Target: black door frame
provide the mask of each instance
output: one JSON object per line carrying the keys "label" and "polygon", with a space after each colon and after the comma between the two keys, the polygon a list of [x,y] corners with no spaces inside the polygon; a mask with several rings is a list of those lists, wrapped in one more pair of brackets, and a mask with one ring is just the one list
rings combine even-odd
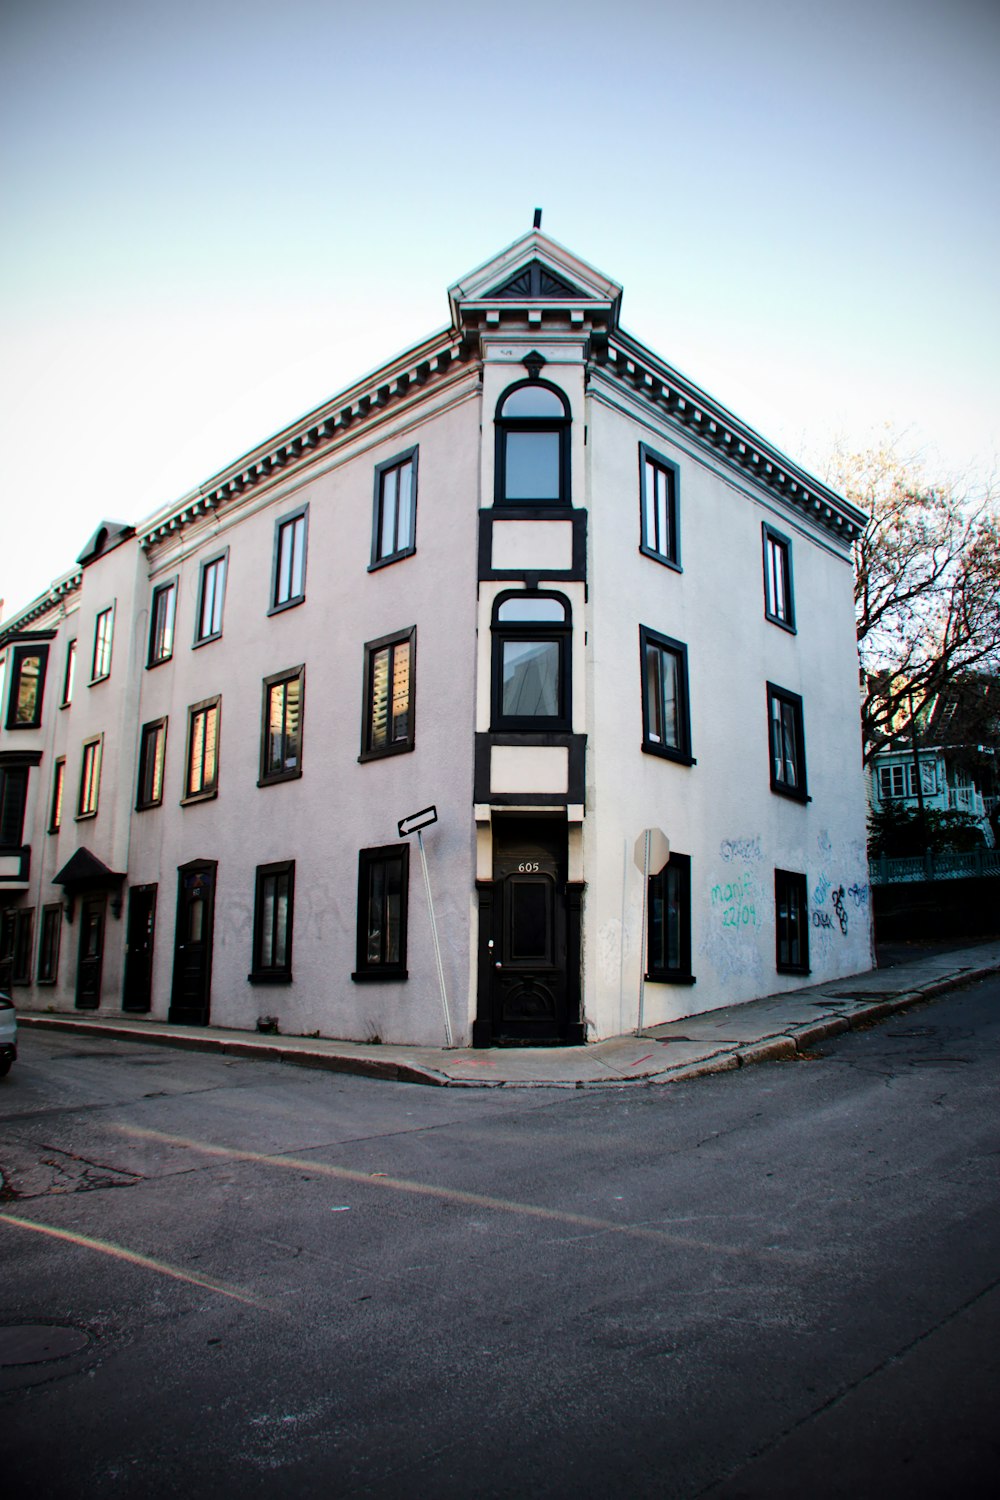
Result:
{"label": "black door frame", "polygon": [[555,833],[564,851],[556,895],[561,904],[561,919],[564,924],[565,974],[565,994],[563,1014],[553,1036],[517,1035],[518,1030],[530,1033],[532,1027],[511,1027],[500,1022],[494,969],[503,944],[504,904],[504,879],[476,880],[479,903],[479,921],[477,983],[477,1016],[473,1026],[472,1046],[481,1047],[500,1045],[582,1045],[586,1039],[581,1014],[581,924],[584,883],[566,880],[566,860],[568,856],[568,822],[563,818],[519,814],[493,819],[493,876],[498,858],[503,859],[504,834],[517,830],[528,833],[534,825],[541,840],[550,841]]}
{"label": "black door frame", "polygon": [[[214,937],[214,916],[217,869],[217,860],[192,860],[178,868],[178,879],[174,942],[174,958],[170,1008],[168,1014],[168,1021],[180,1024],[207,1025],[210,1018]],[[208,877],[201,887],[209,892],[206,904],[204,950],[201,961],[200,992],[203,1000],[197,1004],[191,1004],[185,997],[185,954],[187,946],[187,922],[189,899],[186,883],[190,877]]]}
{"label": "black door frame", "polygon": [[[158,886],[154,883],[129,887],[126,923],[126,947],[122,994],[122,1010],[131,1013],[146,1013],[151,1010],[152,994],[152,978]],[[141,918],[144,925],[148,924],[148,946],[138,947],[135,932],[143,905],[148,905],[148,915]],[[138,992],[139,1003],[135,1003],[132,992]],[[141,951],[142,967],[140,971],[138,960]]]}
{"label": "black door frame", "polygon": [[[91,892],[82,896],[80,907],[80,928],[77,951],[77,963],[75,993],[75,1008],[80,1009],[99,1010],[101,1001],[105,939],[107,918],[108,897],[106,892]],[[91,910],[99,914],[99,933],[98,952],[91,958],[85,958],[84,949],[88,931],[88,915]],[[93,964],[97,979],[91,986],[94,999],[83,999],[83,972],[85,963]]]}

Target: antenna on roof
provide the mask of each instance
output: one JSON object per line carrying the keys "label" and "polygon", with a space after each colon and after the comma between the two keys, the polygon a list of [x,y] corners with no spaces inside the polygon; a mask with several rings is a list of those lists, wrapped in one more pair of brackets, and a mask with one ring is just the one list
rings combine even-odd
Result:
{"label": "antenna on roof", "polygon": [[537,207],[534,210],[533,228],[538,231],[541,227],[542,217],[542,209]]}

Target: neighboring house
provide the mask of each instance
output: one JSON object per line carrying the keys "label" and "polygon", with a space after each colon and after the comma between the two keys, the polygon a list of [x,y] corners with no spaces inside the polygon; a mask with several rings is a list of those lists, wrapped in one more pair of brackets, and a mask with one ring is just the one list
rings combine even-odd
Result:
{"label": "neighboring house", "polygon": [[[911,811],[922,805],[928,811],[961,813],[981,826],[985,845],[992,846],[994,841],[986,800],[965,767],[966,746],[925,745],[914,751],[899,748],[877,752],[869,767],[869,801],[873,811],[881,811],[890,803]],[[918,793],[917,764],[919,764],[920,784]]]}
{"label": "neighboring house", "polygon": [[[584,1041],[633,1029],[646,954],[645,1022],[654,1023],[868,968],[871,953],[850,548],[865,518],[619,327],[621,287],[536,229],[450,288],[451,323],[136,526],[104,524],[67,575],[0,630],[7,675],[0,740],[0,959],[24,1006],[147,1013],[174,1021],[251,1028],[268,1015],[286,1032],[435,1045],[443,1040],[441,992],[420,862],[397,823],[433,803],[439,819],[423,833],[455,1043]],[[667,833],[671,858],[644,883],[634,848],[647,827]]]}

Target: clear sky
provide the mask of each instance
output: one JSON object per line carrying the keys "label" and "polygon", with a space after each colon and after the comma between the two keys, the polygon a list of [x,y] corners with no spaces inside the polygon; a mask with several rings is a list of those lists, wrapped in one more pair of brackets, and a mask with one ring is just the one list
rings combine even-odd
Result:
{"label": "clear sky", "polygon": [[447,322],[446,286],[530,228],[534,206],[544,207],[544,230],[624,284],[623,325],[797,459],[817,467],[837,435],[861,447],[889,420],[936,472],[990,474],[1000,451],[1000,209],[1000,0],[614,0],[512,0],[490,7],[450,0],[0,0],[0,435],[3,445],[0,589],[9,616],[68,568],[101,518],[138,521],[365,372]]}

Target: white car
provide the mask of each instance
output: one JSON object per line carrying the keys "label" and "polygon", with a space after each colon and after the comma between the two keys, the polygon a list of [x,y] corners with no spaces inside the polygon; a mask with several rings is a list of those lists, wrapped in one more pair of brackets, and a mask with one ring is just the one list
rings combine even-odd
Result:
{"label": "white car", "polygon": [[0,991],[0,1077],[6,1076],[17,1056],[17,1023],[16,1012],[13,1002],[6,993]]}

